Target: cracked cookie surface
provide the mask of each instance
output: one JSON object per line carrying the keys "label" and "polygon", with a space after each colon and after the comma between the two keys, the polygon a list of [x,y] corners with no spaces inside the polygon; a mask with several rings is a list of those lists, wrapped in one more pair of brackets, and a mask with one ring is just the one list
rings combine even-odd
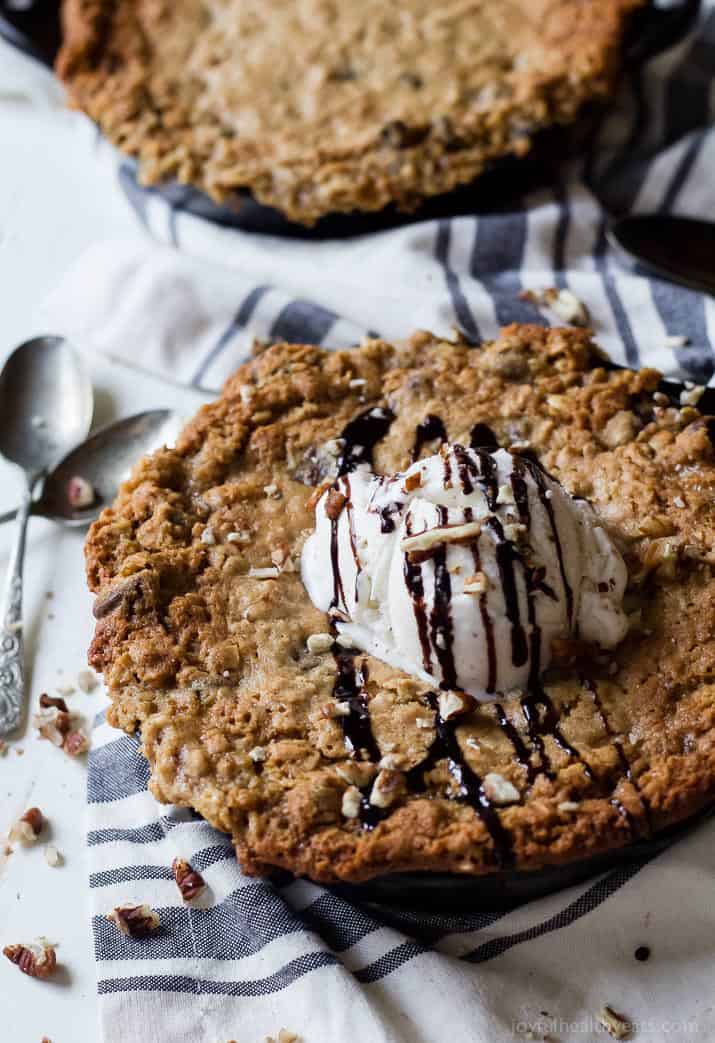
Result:
{"label": "cracked cookie surface", "polygon": [[643,0],[446,0],[438,5],[422,0],[390,5],[381,0],[301,0],[267,5],[256,0],[64,0],[64,42],[56,65],[72,103],[95,119],[112,142],[139,160],[141,181],[151,184],[171,178],[200,187],[219,202],[238,206],[242,189],[296,221],[308,224],[331,212],[380,210],[390,203],[409,211],[424,199],[470,182],[497,158],[528,153],[534,134],[544,127],[574,122],[586,103],[612,94],[627,17]]}
{"label": "cracked cookie surface", "polygon": [[[309,346],[274,344],[240,369],[217,401],[202,408],[173,447],[144,459],[90,531],[85,552],[97,623],[89,660],[105,677],[112,700],[109,721],[129,732],[139,727],[158,799],[192,807],[232,836],[243,868],[260,874],[275,865],[322,880],[359,880],[396,870],[444,870],[481,875],[511,865],[524,869],[564,862],[625,844],[686,817],[710,801],[715,791],[715,478],[714,421],[658,391],[659,373],[609,369],[584,330],[514,326],[478,349],[419,333],[400,346],[374,340],[350,351],[328,352]],[[342,432],[358,415],[378,407],[395,415],[373,452],[376,472],[404,470],[426,417],[439,416],[450,441],[468,444],[475,425],[485,425],[504,448],[522,442],[570,493],[588,499],[620,545],[628,563],[631,632],[615,653],[602,657],[568,642],[544,678],[543,699],[513,693],[491,703],[445,711],[424,683],[361,653],[352,654],[330,642],[328,619],[311,604],[297,572],[302,545],[313,527],[315,491],[334,476]],[[341,710],[342,684],[371,729],[366,760],[351,755]],[[475,785],[484,813],[467,798]],[[427,456],[439,443],[427,441],[420,451]]]}

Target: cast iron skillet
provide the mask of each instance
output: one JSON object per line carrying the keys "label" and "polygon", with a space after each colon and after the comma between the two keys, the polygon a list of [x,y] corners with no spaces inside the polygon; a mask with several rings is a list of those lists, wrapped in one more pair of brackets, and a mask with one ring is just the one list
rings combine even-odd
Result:
{"label": "cast iron skillet", "polygon": [[[552,182],[557,160],[563,158],[565,147],[574,149],[574,134],[554,129],[541,132],[530,159],[502,161],[475,184],[428,201],[414,214],[404,215],[389,208],[378,214],[329,215],[310,230],[291,223],[275,210],[246,197],[239,212],[218,206],[198,190],[172,184],[157,189],[174,207],[223,225],[255,232],[316,239],[356,235],[424,219],[503,208],[511,199],[536,186]],[[569,863],[530,871],[504,871],[480,877],[441,873],[396,873],[357,885],[343,885],[335,889],[355,900],[436,910],[468,907],[472,910],[506,909],[579,883],[598,873],[654,856],[713,814],[715,808],[708,808],[684,822],[619,849]],[[31,0],[20,8],[16,0],[0,0],[0,35],[39,61],[51,65],[58,50],[60,39],[58,0]],[[631,30],[626,53],[626,71],[676,42],[687,31],[699,9],[699,0],[685,0],[676,7],[659,8],[653,3],[638,13]],[[698,406],[704,415],[715,415],[715,388],[708,388]],[[660,389],[677,401],[683,384],[663,381]],[[128,159],[124,169],[131,173],[134,164]],[[715,420],[711,436],[715,441]]]}
{"label": "cast iron skillet", "polygon": [[[621,848],[572,862],[530,871],[506,870],[483,876],[473,876],[443,873],[397,873],[374,879],[358,885],[341,885],[335,890],[354,900],[437,910],[464,909],[467,903],[469,910],[497,910],[511,907],[580,883],[596,874],[655,856],[715,813],[715,805],[710,805],[684,821],[650,836],[641,838]],[[708,420],[708,434],[715,446],[715,387],[707,387],[698,403],[698,409]],[[658,389],[670,398],[673,405],[679,405],[679,395],[686,388],[682,382],[662,380]],[[616,369],[625,368],[604,360],[603,367]]]}
{"label": "cast iron skillet", "polygon": [[[597,123],[598,110],[584,114],[577,127],[549,128],[535,135],[532,151],[525,159],[508,158],[499,161],[475,182],[445,195],[429,199],[417,210],[407,215],[390,206],[377,213],[359,213],[327,215],[310,228],[290,222],[277,210],[259,203],[247,193],[240,193],[241,205],[238,210],[218,205],[202,192],[189,186],[169,183],[155,188],[174,208],[228,227],[235,227],[251,232],[309,239],[341,238],[368,233],[427,219],[498,210],[530,190],[553,183],[559,165],[566,155],[582,148]],[[59,0],[0,0],[0,34],[22,50],[47,64],[52,64],[60,43]],[[675,6],[660,7],[652,0],[636,13],[628,34],[624,65],[627,73],[660,51],[675,44],[688,30],[698,12],[701,0],[683,0]],[[125,183],[131,192],[142,193],[134,177],[135,162],[127,157],[122,166]]]}

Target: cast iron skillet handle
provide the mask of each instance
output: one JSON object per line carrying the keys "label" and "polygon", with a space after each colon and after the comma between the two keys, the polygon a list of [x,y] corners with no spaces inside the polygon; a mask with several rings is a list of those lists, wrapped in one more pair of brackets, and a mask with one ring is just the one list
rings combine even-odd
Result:
{"label": "cast iron skillet handle", "polygon": [[0,34],[20,50],[46,65],[52,66],[61,42],[60,0],[25,0],[21,4],[14,0],[0,0]]}
{"label": "cast iron skillet handle", "polygon": [[700,0],[682,0],[676,3],[658,5],[652,0],[649,4],[635,14],[628,36],[628,44],[626,50],[626,61],[640,63],[673,46],[688,32],[697,17],[700,7]]}

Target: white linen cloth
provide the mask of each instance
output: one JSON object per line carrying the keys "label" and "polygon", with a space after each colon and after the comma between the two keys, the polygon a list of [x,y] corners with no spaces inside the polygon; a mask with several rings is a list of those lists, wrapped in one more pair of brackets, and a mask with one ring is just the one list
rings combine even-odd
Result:
{"label": "white linen cloth", "polygon": [[[643,1043],[715,1038],[711,960],[715,923],[712,827],[705,826],[659,856],[613,869],[599,878],[505,913],[438,914],[360,905],[302,880],[276,886],[241,875],[227,839],[185,811],[160,807],[146,791],[148,773],[136,741],[98,722],[89,766],[89,849],[99,996],[104,1043],[144,1039],[172,1043],[256,1043],[284,1026],[311,1043],[472,1043],[550,1036],[565,1042],[597,1038],[596,1016],[605,1002],[628,1015]],[[317,341],[331,347],[355,343],[370,330],[392,339],[421,326],[446,335],[455,324],[474,341],[492,336],[508,321],[546,321],[519,299],[520,289],[567,285],[589,306],[597,339],[619,363],[654,365],[676,376],[711,382],[715,368],[715,306],[711,299],[621,270],[605,250],[603,199],[611,209],[715,216],[714,133],[715,7],[708,3],[693,34],[634,75],[600,134],[589,188],[573,163],[559,184],[526,197],[511,212],[482,214],[475,190],[475,215],[420,223],[352,240],[307,242],[251,235],[207,224],[134,187],[128,166],[94,136],[81,116],[62,116],[84,166],[88,194],[100,179],[125,192],[134,209],[111,223],[122,238],[97,239],[54,289],[41,312],[45,327],[71,335],[86,351],[101,351],[172,380],[214,390],[247,357],[254,337]],[[159,909],[163,928],[150,943],[125,939],[103,918],[108,909],[131,900]],[[211,894],[194,909],[179,904],[169,868],[174,855],[186,856],[207,878]],[[43,95],[48,82],[27,63],[18,96]],[[653,950],[646,964],[632,956],[640,944]],[[70,221],[85,220],[80,206]]]}

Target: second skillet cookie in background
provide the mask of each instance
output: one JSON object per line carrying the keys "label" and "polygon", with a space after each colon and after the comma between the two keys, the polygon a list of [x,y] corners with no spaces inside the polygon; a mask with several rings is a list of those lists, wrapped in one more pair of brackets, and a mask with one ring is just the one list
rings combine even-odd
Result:
{"label": "second skillet cookie in background", "polygon": [[497,159],[528,154],[536,133],[553,125],[574,123],[589,102],[607,100],[614,90],[628,19],[646,0],[487,0],[466,6],[461,0],[412,0],[395,6],[382,0],[354,0],[337,4],[321,0],[273,5],[254,0],[195,0],[159,5],[150,0],[65,0],[63,7],[64,41],[56,66],[74,104],[95,119],[109,139],[137,159],[144,184],[176,179],[204,190],[218,202],[239,206],[241,190],[276,208],[293,221],[309,225],[330,212],[379,211],[389,204],[410,211],[424,199],[469,183]]}

